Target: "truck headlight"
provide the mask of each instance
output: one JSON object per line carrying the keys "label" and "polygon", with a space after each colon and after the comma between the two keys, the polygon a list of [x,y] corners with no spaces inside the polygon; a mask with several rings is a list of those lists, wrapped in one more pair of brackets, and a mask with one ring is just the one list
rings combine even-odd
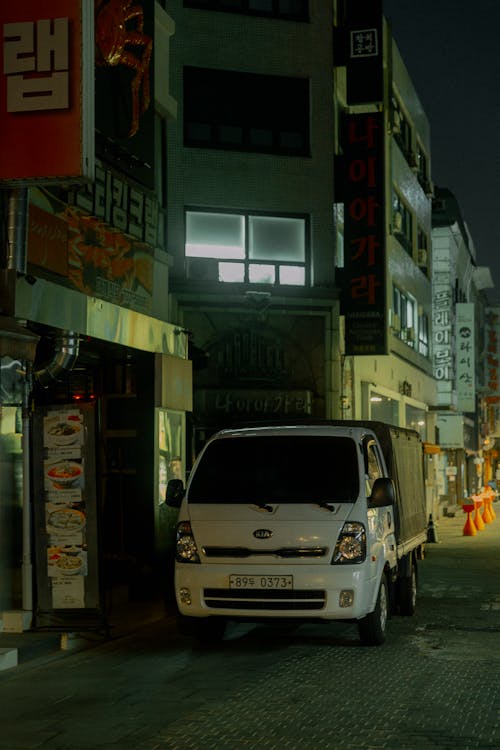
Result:
{"label": "truck headlight", "polygon": [[360,563],[364,561],[366,556],[366,532],[363,524],[355,522],[346,522],[343,527],[339,535],[335,548],[332,560],[332,564],[347,564]]}
{"label": "truck headlight", "polygon": [[198,550],[192,531],[191,526],[189,522],[184,521],[179,523],[176,530],[176,559],[178,562],[193,563],[199,563],[200,561]]}

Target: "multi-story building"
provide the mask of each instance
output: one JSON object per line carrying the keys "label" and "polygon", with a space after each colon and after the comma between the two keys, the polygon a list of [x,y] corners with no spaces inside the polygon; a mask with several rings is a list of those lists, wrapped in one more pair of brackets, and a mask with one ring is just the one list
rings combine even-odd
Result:
{"label": "multi-story building", "polygon": [[[478,265],[474,244],[456,198],[449,189],[436,188],[433,206],[432,254],[434,375],[437,385],[437,424],[441,449],[440,466],[439,504],[442,512],[455,513],[457,505],[467,496],[478,491],[491,476],[491,469],[484,470],[485,456],[489,464],[489,451],[484,450],[489,443],[490,426],[487,414],[488,404],[486,399],[496,387],[488,372],[490,365],[496,366],[496,340],[493,352],[487,353],[486,330],[496,328],[488,320],[488,303],[484,290],[493,287],[489,268]],[[488,381],[492,382],[492,387],[486,388]]]}
{"label": "multi-story building", "polygon": [[171,17],[153,0],[136,5],[96,2],[79,3],[46,3],[44,7],[10,4],[1,10],[0,22],[4,65],[1,84],[1,199],[5,244],[1,247],[0,394],[0,626],[13,629],[29,626],[34,612],[36,622],[74,629],[80,623],[102,625],[111,603],[129,596],[144,596],[152,587],[157,553],[162,553],[160,504],[169,475],[184,476],[185,414],[192,409],[186,334],[169,320],[168,289],[169,262],[165,234],[165,129],[177,112],[168,84],[169,39],[175,29]]}
{"label": "multi-story building", "polygon": [[309,0],[271,2],[255,0],[228,3],[221,0],[175,0],[169,7],[177,27],[172,43],[171,83],[173,96],[179,103],[179,126],[168,130],[168,245],[173,258],[171,277],[176,303],[174,311],[189,332],[194,367],[193,454],[213,430],[242,421],[339,415],[340,377],[338,296],[335,284],[335,241],[333,175],[335,121],[332,34],[336,19],[336,4]]}
{"label": "multi-story building", "polygon": [[241,2],[228,4],[218,0],[179,0],[170,7],[178,29],[172,43],[171,89],[179,105],[179,127],[168,130],[168,245],[173,257],[171,276],[176,308],[172,310],[190,334],[194,369],[193,454],[213,430],[236,422],[304,416],[376,419],[416,428],[428,445],[429,508],[432,513],[435,479],[432,451],[436,438],[432,407],[436,402],[431,343],[431,208],[432,195],[429,123],[378,3],[352,2],[327,5],[314,0],[292,3]]}

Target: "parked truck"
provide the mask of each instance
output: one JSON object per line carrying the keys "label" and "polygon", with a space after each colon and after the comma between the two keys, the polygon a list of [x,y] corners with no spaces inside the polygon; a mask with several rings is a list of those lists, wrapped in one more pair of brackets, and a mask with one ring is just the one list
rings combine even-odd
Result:
{"label": "parked truck", "polygon": [[314,423],[267,425],[221,430],[206,443],[194,465],[185,491],[179,479],[170,481],[167,488],[167,504],[179,508],[175,554],[175,596],[181,620],[202,641],[222,639],[227,621],[270,619],[356,622],[363,645],[383,644],[390,614],[413,615],[417,593],[417,562],[422,559],[427,532],[422,443],[418,432],[373,421],[327,421]]}

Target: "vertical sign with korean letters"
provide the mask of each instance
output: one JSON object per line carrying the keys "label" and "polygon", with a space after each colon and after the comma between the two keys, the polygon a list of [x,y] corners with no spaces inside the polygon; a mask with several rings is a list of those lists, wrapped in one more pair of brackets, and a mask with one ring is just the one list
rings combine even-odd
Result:
{"label": "vertical sign with korean letters", "polygon": [[453,285],[454,281],[449,254],[449,249],[443,249],[438,246],[433,249],[434,255],[432,282],[434,292],[432,308],[433,320],[433,374],[438,383],[438,391],[444,401],[439,403],[451,403],[452,386],[455,375],[455,361],[453,345],[453,327],[455,321],[453,307]]}
{"label": "vertical sign with korean letters", "polygon": [[489,408],[490,422],[490,432],[497,435],[500,428],[500,308],[491,307],[487,309],[486,314],[485,338],[486,360],[485,373],[487,393],[486,400]]}
{"label": "vertical sign with korean letters", "polygon": [[377,102],[382,101],[384,84],[383,73],[383,56],[382,5],[381,0],[350,0],[347,4],[347,99],[349,105]]}
{"label": "vertical sign with korean letters", "polygon": [[464,412],[474,412],[476,408],[475,397],[475,366],[474,303],[457,303],[456,308],[456,376],[457,408]]}
{"label": "vertical sign with korean letters", "polygon": [[2,65],[0,79],[0,118],[2,133],[0,141],[0,181],[16,184],[20,181],[42,183],[84,180],[93,178],[94,110],[94,86],[93,3],[86,0],[47,0],[43,3],[33,0],[25,0],[21,3],[6,2],[0,3],[0,29],[2,49]]}
{"label": "vertical sign with korean letters", "polygon": [[346,175],[345,214],[345,284],[343,292],[343,312],[345,316],[346,336],[346,354],[353,355],[387,354],[386,294],[385,212],[384,189],[384,134],[382,113],[346,115],[344,122],[344,148]]}

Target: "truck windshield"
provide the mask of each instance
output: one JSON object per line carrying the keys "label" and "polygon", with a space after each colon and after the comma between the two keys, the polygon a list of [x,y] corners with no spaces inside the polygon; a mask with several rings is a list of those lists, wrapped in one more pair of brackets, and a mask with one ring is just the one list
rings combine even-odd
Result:
{"label": "truck windshield", "polygon": [[336,503],[340,502],[353,503],[357,499],[359,482],[356,445],[353,439],[342,437],[296,435],[292,436],[248,436],[216,440],[208,446],[193,475],[189,489],[188,502],[193,503]]}

